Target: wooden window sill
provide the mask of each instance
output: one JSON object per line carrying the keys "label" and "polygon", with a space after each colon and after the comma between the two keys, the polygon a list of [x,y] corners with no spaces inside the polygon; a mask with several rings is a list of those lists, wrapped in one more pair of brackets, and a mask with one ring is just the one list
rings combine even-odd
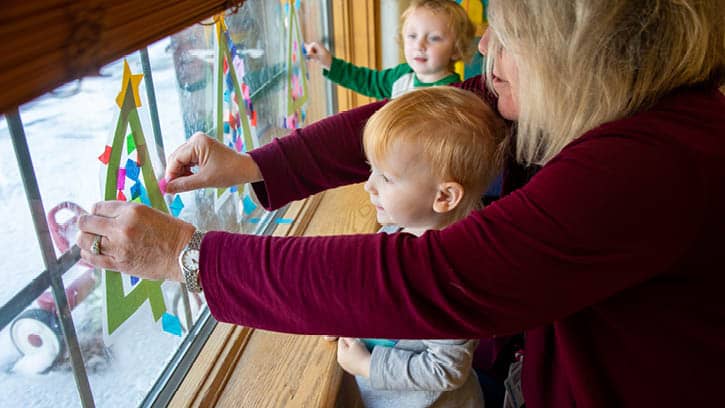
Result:
{"label": "wooden window sill", "polygon": [[[336,361],[336,343],[324,341],[321,337],[284,334],[219,323],[171,401],[171,407],[203,406],[276,407],[333,407],[337,406],[350,407],[361,406],[353,378],[342,371]],[[345,234],[375,232],[379,227],[375,220],[375,211],[362,187],[358,184],[329,191],[291,205],[285,217],[296,219],[293,224],[280,226],[274,234],[284,236]]]}

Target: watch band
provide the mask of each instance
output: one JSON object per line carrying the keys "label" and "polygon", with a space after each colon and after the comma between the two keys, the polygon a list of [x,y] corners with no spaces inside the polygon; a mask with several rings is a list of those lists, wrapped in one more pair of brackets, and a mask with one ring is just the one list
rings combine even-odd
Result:
{"label": "watch band", "polygon": [[[199,276],[199,268],[193,269],[186,267],[183,262],[180,262],[186,288],[189,292],[198,293],[202,291]],[[189,250],[193,250],[200,251],[201,243],[205,233],[197,229],[192,235],[190,242],[182,251],[180,259]]]}
{"label": "watch band", "polygon": [[201,231],[197,229],[198,230],[195,230],[187,246],[187,248],[193,249],[200,250],[201,246],[201,243],[205,234],[205,232]]}
{"label": "watch band", "polygon": [[193,271],[186,269],[184,271],[184,276],[186,289],[190,292],[194,293],[198,293],[202,292],[202,289],[200,283],[198,270]]}

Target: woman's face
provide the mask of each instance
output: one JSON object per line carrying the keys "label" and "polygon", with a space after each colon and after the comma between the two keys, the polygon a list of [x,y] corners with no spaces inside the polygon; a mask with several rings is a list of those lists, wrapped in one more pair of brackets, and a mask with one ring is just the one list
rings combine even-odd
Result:
{"label": "woman's face", "polygon": [[[504,118],[511,120],[517,120],[519,115],[519,105],[517,97],[518,89],[518,69],[513,59],[508,54],[505,48],[501,48],[501,52],[494,58],[493,72],[491,73],[493,86],[499,96],[498,101],[498,110]],[[491,32],[487,29],[481,38],[478,45],[478,49],[485,57],[488,53],[488,48]]]}

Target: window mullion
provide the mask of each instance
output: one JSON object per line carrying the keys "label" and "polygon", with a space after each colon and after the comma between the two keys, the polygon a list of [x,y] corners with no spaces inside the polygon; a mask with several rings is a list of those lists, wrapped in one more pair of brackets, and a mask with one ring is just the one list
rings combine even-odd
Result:
{"label": "window mullion", "polygon": [[6,114],[6,118],[30,210],[44,263],[49,274],[50,284],[54,296],[60,324],[69,353],[75,379],[83,407],[94,407],[94,402],[72,319],[62,280],[62,267],[57,261],[51,238],[39,189],[21,119],[18,110],[16,109]]}
{"label": "window mullion", "polygon": [[142,71],[144,75],[144,82],[148,98],[149,110],[154,138],[156,145],[156,152],[164,170],[166,166],[166,159],[165,152],[161,130],[156,98],[149,56],[147,48],[143,48],[139,51],[142,67]]}

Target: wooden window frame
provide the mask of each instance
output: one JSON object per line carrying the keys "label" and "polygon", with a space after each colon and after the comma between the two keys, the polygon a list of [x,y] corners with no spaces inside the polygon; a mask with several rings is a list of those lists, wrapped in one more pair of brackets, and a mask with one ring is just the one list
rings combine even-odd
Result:
{"label": "wooden window frame", "polygon": [[5,112],[46,93],[69,81],[91,75],[97,75],[101,67],[143,47],[220,12],[242,6],[245,0],[158,0],[151,2],[144,0],[76,0],[72,1],[58,0],[4,0],[0,17],[0,30],[3,40],[0,44],[0,73],[0,85],[4,91],[0,95],[0,112]]}

